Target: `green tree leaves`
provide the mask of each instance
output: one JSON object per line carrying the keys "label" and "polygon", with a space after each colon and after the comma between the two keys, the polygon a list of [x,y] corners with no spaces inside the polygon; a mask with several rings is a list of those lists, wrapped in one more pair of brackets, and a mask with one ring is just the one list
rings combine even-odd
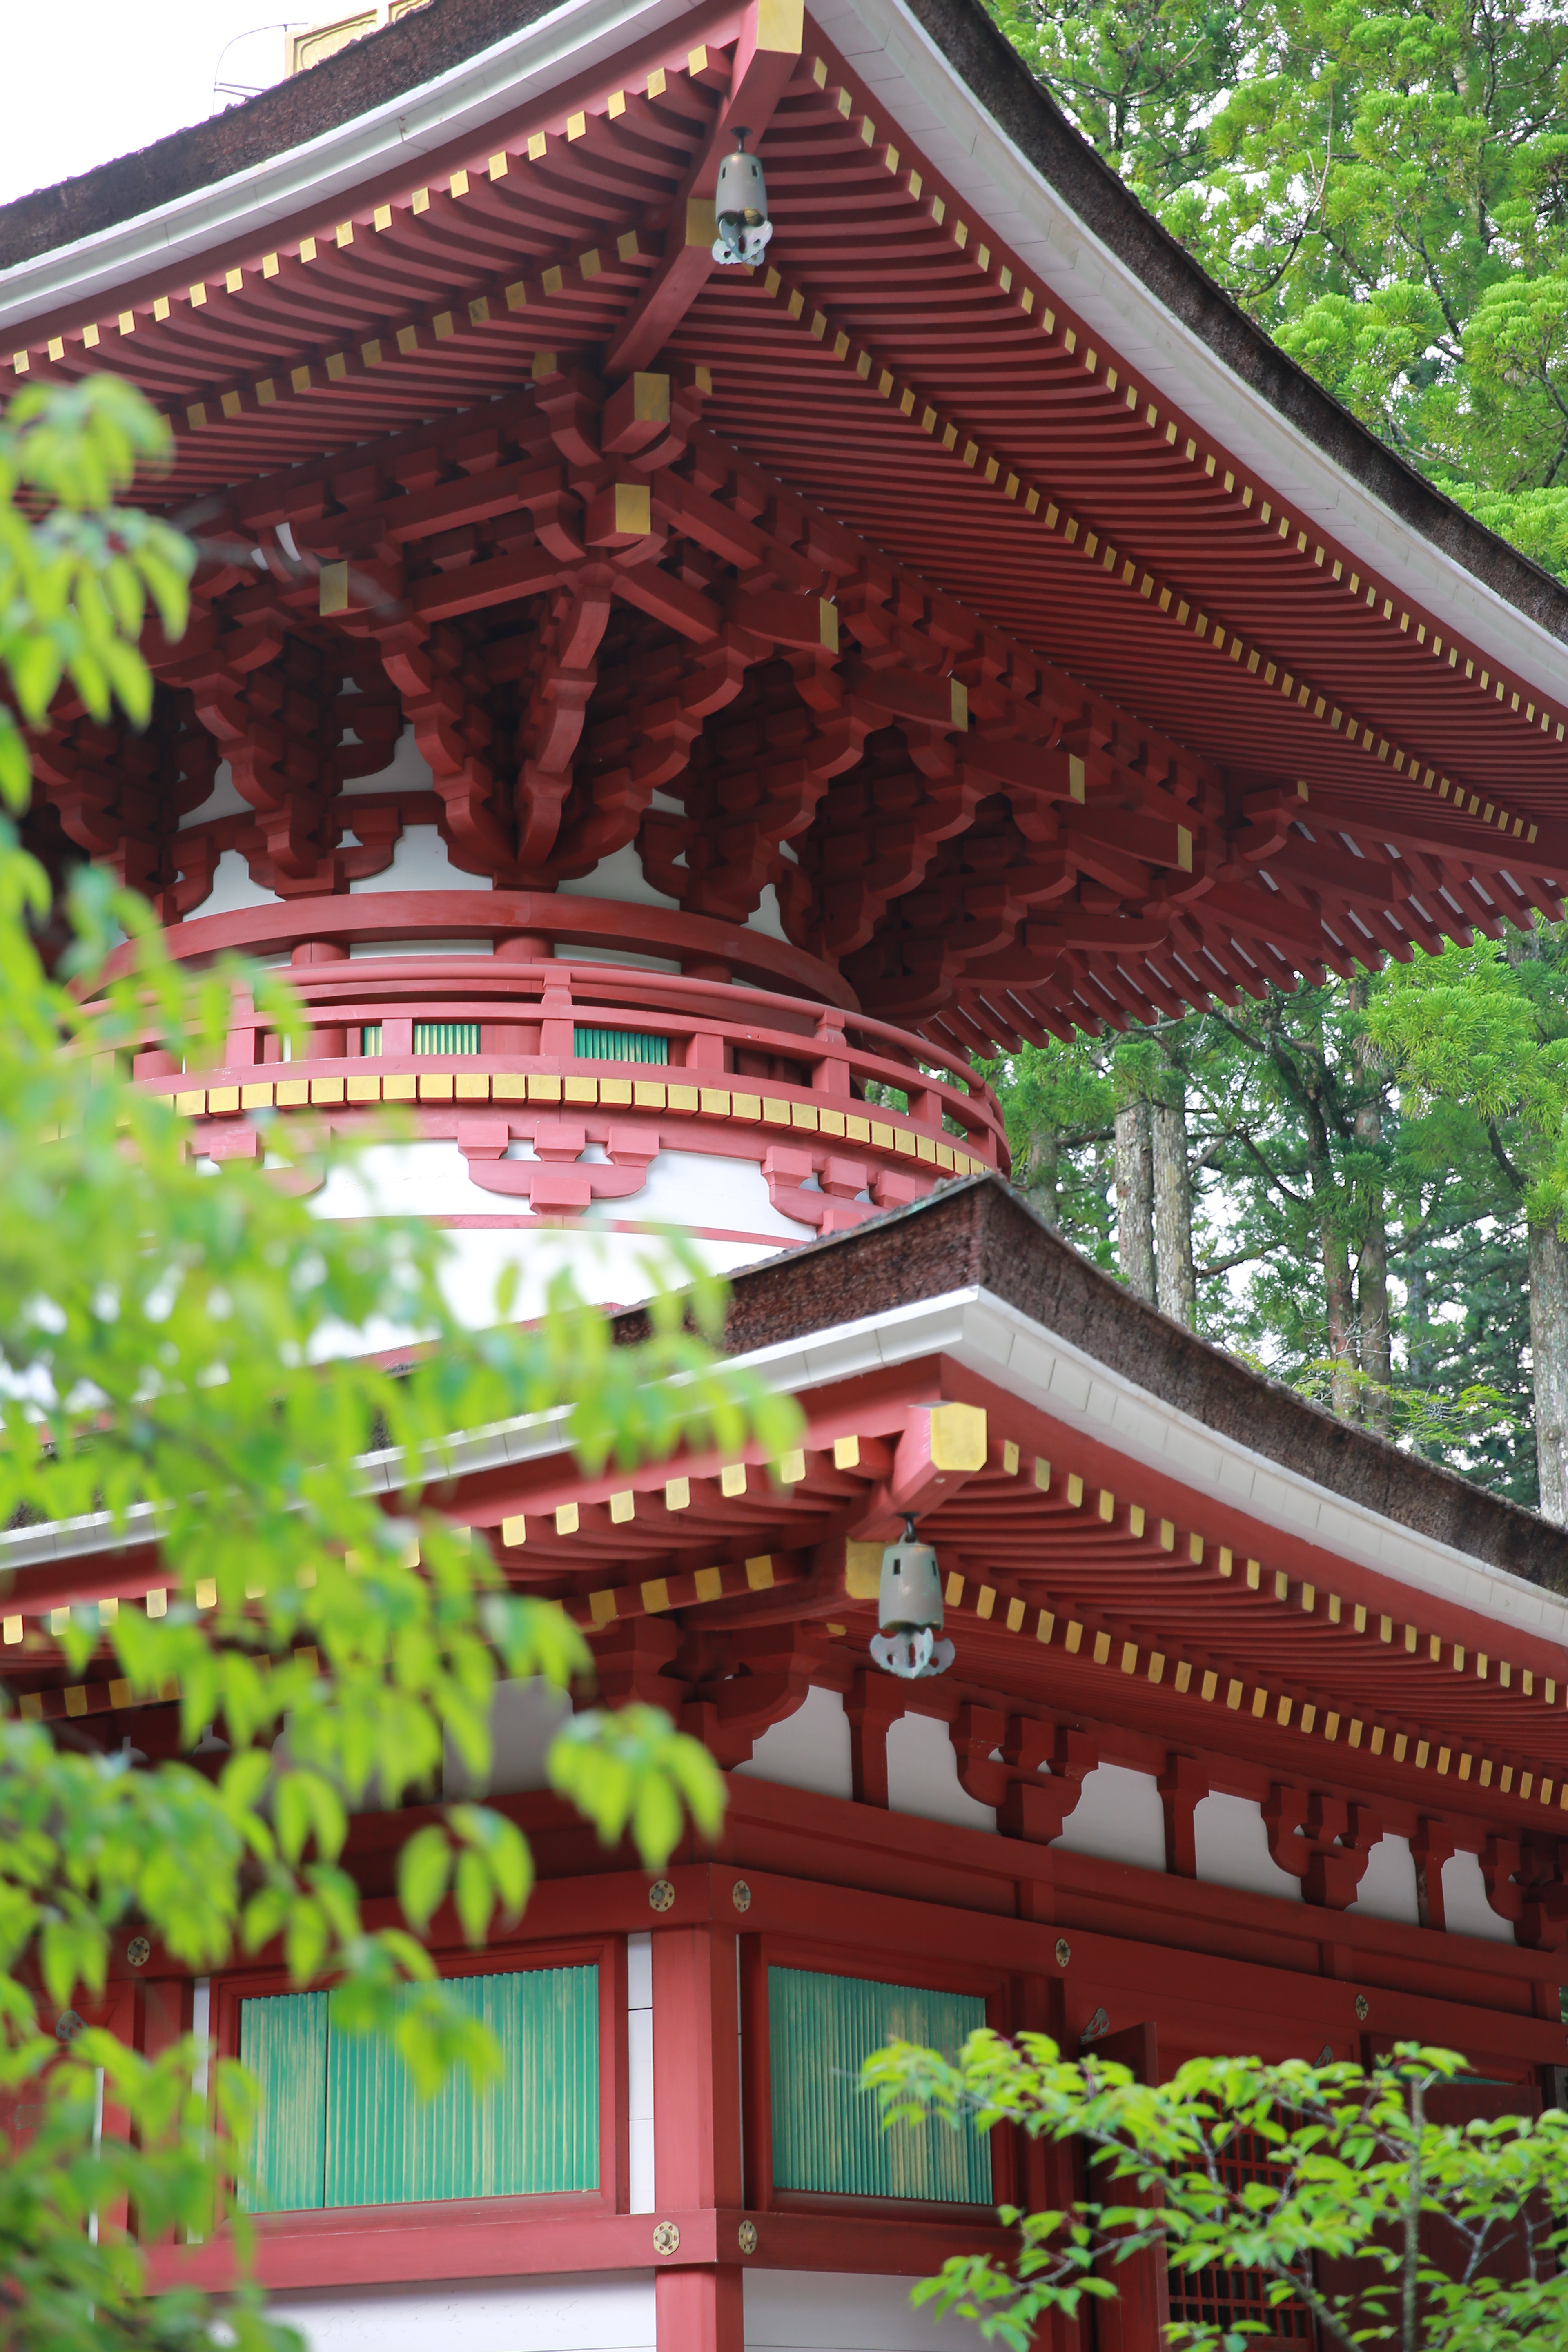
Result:
{"label": "green tree leaves", "polygon": [[1563,534],[1532,499],[1559,486],[1568,448],[1568,370],[1563,287],[1568,267],[1568,19],[1521,0],[1402,0],[1369,10],[1357,0],[1256,0],[1219,12],[1193,0],[1077,0],[1048,9],[1035,0],[993,0],[997,19],[1088,136],[1208,269],[1306,367],[1373,429],[1423,467],[1487,522],[1563,574]]}
{"label": "green tree leaves", "polygon": [[[416,1937],[447,1900],[471,1944],[521,1914],[531,1885],[527,1843],[503,1808],[438,1801],[448,1746],[472,1782],[489,1772],[497,1683],[529,1676],[588,1696],[590,1650],[555,1602],[510,1589],[485,1535],[443,1510],[463,1448],[547,1434],[592,1466],[667,1454],[684,1442],[782,1452],[799,1431],[793,1403],[732,1380],[715,1358],[724,1294],[689,1262],[685,1295],[654,1297],[643,1343],[629,1346],[562,1276],[538,1325],[462,1328],[443,1289],[444,1239],[420,1219],[319,1217],[274,1174],[303,1160],[351,1171],[353,1157],[309,1123],[272,1122],[268,1159],[203,1172],[168,1105],[128,1083],[131,1057],[152,1045],[195,1069],[218,1062],[237,989],[286,1037],[301,1034],[297,1007],[275,973],[222,964],[192,977],[168,959],[150,908],[100,872],[77,876],[63,910],[13,825],[0,822],[0,1526],[85,1520],[91,1547],[135,1546],[146,1589],[26,1618],[6,1664],[122,1680],[131,1705],[178,1703],[181,1759],[151,1765],[0,1711],[0,2084],[39,2111],[31,2138],[0,2143],[0,2257],[14,2352],[208,2345],[209,2315],[198,2296],[146,2297],[128,2209],[145,2231],[246,2230],[232,2189],[244,2171],[248,2090],[236,2069],[216,2069],[212,2103],[193,2097],[190,2047],[146,2064],[101,2034],[63,2045],[38,2027],[38,1987],[57,2010],[105,1987],[112,1939],[143,1933],[194,1973],[268,1951],[301,1984],[330,1978],[341,2023],[389,2035],[426,2093],[458,2063],[482,2080],[496,2060],[490,2039],[447,1994]],[[27,802],[26,734],[60,694],[142,724],[152,707],[142,629],[181,630],[194,551],[163,525],[115,504],[138,465],[160,459],[167,428],[125,384],[18,395],[0,419],[0,792],[17,813]],[[663,1864],[689,1823],[710,1836],[722,1815],[722,1780],[705,1751],[655,1708],[579,1712],[557,1742],[552,1777],[612,1844],[625,1835],[648,1867]],[[352,1866],[351,1814],[418,1803],[395,1867],[406,1927],[366,1927]],[[286,2341],[244,2297],[225,2308],[240,2352],[269,2352]],[[70,940],[52,971],[40,961],[34,929],[61,913]],[[94,2067],[107,2081],[105,2128],[95,2137]]]}
{"label": "green tree leaves", "polygon": [[559,1732],[547,1757],[551,1783],[595,1825],[602,1843],[613,1846],[629,1829],[646,1863],[657,1867],[668,1858],[680,1834],[684,1811],[689,1811],[698,1831],[714,1835],[723,1814],[723,1778],[703,1745],[674,1730],[660,1709],[632,1704],[612,1715],[579,1714]]}
{"label": "green tree leaves", "polygon": [[[23,722],[41,725],[61,681],[68,679],[93,717],[107,720],[116,703],[140,726],[150,717],[153,683],[138,645],[150,606],[168,637],[184,630],[195,551],[185,537],[157,519],[115,504],[140,467],[165,463],[173,442],[166,423],[127,382],[111,376],[89,379],[68,390],[30,390],[16,394],[0,418],[0,663]],[[14,811],[25,807],[29,789],[26,749],[12,712],[0,704],[0,799]]]}
{"label": "green tree leaves", "polygon": [[[1426,2102],[1467,2070],[1463,2058],[1405,2043],[1373,2068],[1217,2058],[1189,2061],[1163,2084],[1140,2084],[1125,2067],[1094,2058],[1066,2060],[1047,2036],[1026,2033],[1009,2043],[987,2030],[973,2034],[956,2062],[901,2042],[871,2056],[862,2074],[889,2123],[934,2116],[952,2125],[968,2114],[983,2130],[1006,2121],[1037,2138],[1079,2144],[1088,2154],[1086,2196],[1070,2209],[1001,2215],[1019,2234],[1014,2261],[957,2256],[915,2291],[915,2301],[977,2322],[983,2338],[1028,2352],[1037,2323],[1053,2310],[1074,2316],[1083,2298],[1115,2295],[1117,2265],[1158,2245],[1177,2274],[1242,2269],[1261,2273],[1264,2305],[1306,2306],[1321,2341],[1345,2347],[1386,2341],[1405,2352],[1497,2352],[1503,2345],[1555,2352],[1567,2330],[1568,2113],[1457,2125],[1430,2122]],[[1237,2352],[1258,2329],[1216,2318],[1172,2324],[1171,2342],[1202,2352]],[[1356,2265],[1348,2273],[1320,2271],[1318,2256]],[[1423,2225],[1428,2217],[1442,2217],[1442,2240]]]}

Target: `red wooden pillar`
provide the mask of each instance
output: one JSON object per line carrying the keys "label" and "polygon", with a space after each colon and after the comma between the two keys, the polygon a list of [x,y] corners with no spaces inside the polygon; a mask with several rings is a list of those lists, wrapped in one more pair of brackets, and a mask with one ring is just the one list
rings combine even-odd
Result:
{"label": "red wooden pillar", "polygon": [[[716,2207],[736,2211],[742,2200],[736,1934],[709,1922],[693,1927],[655,1928],[652,1940],[654,2124],[657,2211],[650,2221]],[[656,2258],[657,2352],[743,2352],[742,2286],[738,2244],[729,2249],[721,2240],[720,2252],[732,2258],[718,2266],[689,2266],[679,2253]]]}
{"label": "red wooden pillar", "polygon": [[[1102,2273],[1113,2280],[1118,2291],[1115,2300],[1094,2303],[1094,2324],[1097,2352],[1160,2352],[1171,2317],[1166,2256],[1162,2244],[1119,2263],[1108,2263]],[[1140,2082],[1155,2084],[1160,2080],[1155,2028],[1151,2024],[1130,2027],[1094,2042],[1087,2053],[1127,2066]],[[1130,2182],[1113,2182],[1109,2168],[1085,2165],[1087,2197],[1102,2202],[1132,2205],[1150,2201],[1136,2193]]]}
{"label": "red wooden pillar", "polygon": [[665,2269],[656,2275],[657,2352],[743,2352],[743,2290],[741,2271],[732,2268]]}

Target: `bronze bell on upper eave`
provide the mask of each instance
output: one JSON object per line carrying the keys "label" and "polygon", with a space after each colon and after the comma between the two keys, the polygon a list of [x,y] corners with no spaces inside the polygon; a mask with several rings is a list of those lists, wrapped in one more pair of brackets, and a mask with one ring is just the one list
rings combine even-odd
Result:
{"label": "bronze bell on upper eave", "polygon": [[755,265],[761,259],[773,230],[768,215],[765,180],[759,158],[743,151],[744,128],[736,129],[737,148],[721,161],[715,199],[717,236],[711,249],[714,261],[728,265]]}

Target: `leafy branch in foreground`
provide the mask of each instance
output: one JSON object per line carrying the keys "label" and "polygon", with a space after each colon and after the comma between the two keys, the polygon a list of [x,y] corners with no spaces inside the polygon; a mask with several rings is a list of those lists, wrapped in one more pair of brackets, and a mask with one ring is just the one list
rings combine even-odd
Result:
{"label": "leafy branch in foreground", "polygon": [[[163,524],[120,505],[135,470],[167,454],[167,425],[123,383],[18,396],[0,418],[0,792],[17,822],[0,825],[0,1527],[79,1521],[85,1548],[136,1558],[119,1595],[12,1620],[7,1664],[112,1672],[129,1706],[178,1700],[177,1757],[154,1763],[95,1744],[93,1723],[22,1721],[7,1696],[0,1737],[0,2334],[10,2352],[211,2346],[219,2317],[195,2294],[148,2294],[145,2248],[165,2233],[228,2234],[242,2269],[248,2084],[232,2065],[194,2094],[192,2045],[145,2061],[103,2032],[65,2030],[106,1988],[111,1939],[142,1935],[193,1973],[267,1950],[298,1984],[328,1979],[341,2026],[386,2034],[425,2093],[461,2064],[481,2084],[498,2062],[494,2042],[447,1994],[418,1937],[447,1897],[470,1944],[523,1909],[532,1872],[525,1840],[502,1809],[436,1801],[447,1751],[481,1784],[489,1764],[491,1697],[502,1676],[585,1689],[593,1671],[584,1640],[554,1602],[510,1591],[488,1545],[441,1509],[467,1450],[541,1419],[589,1466],[665,1455],[685,1441],[775,1456],[796,1439],[797,1411],[717,1362],[723,1291],[687,1258],[651,1265],[647,1340],[626,1348],[560,1271],[540,1321],[521,1327],[503,1281],[489,1330],[465,1328],[447,1301],[444,1236],[421,1220],[380,1215],[363,1161],[326,1129],[274,1120],[262,1161],[202,1168],[169,1104],[129,1082],[132,1056],[153,1045],[191,1069],[218,1064],[236,990],[287,1037],[304,1034],[296,1004],[276,974],[226,962],[192,976],[171,960],[146,903],[90,868],[74,877],[64,908],[26,845],[26,730],[42,725],[58,690],[143,723],[153,689],[138,642],[151,602],[167,636],[183,629],[194,550]],[[578,1712],[550,1751],[551,1780],[611,1843],[627,1833],[647,1867],[663,1864],[688,1821],[711,1834],[722,1811],[722,1780],[707,1751],[654,1709]],[[423,1803],[398,1867],[403,1927],[366,1927],[346,1847],[354,1807]],[[360,1189],[363,1215],[321,1216],[289,1185],[301,1159]],[[226,2300],[220,2329],[245,2352],[293,2341],[251,2302]],[[37,941],[63,916],[70,941],[51,969]]]}
{"label": "leafy branch in foreground", "polygon": [[[915,2290],[915,2301],[977,2322],[983,2337],[1026,2352],[1043,2315],[1116,2295],[1122,2263],[1159,2253],[1188,2276],[1244,2270],[1259,2274],[1264,2309],[1307,2311],[1321,2341],[1353,2348],[1384,2342],[1403,2352],[1500,2352],[1504,2345],[1555,2352],[1568,2337],[1568,2113],[1450,2123],[1432,2120],[1433,2105],[1468,2067],[1455,2053],[1404,2043],[1374,2066],[1194,2059],[1163,2084],[1143,2084],[1124,2066],[1092,2056],[1067,2060],[1048,2037],[1026,2033],[1011,2042],[984,2029],[972,2035],[956,2060],[900,2042],[868,2058],[862,2074],[888,2125],[1015,2126],[1031,2137],[1082,2150],[1086,2194],[1050,2211],[1001,2210],[1019,2242],[1010,2265],[983,2254],[956,2256]],[[1268,2324],[1215,2319],[1171,2323],[1170,2341],[1197,2352],[1236,2352]]]}

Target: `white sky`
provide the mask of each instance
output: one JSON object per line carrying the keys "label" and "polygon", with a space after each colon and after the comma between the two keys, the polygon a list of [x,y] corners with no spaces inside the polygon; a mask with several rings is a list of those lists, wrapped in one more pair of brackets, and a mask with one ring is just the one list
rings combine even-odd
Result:
{"label": "white sky", "polygon": [[[290,0],[79,0],[64,9],[45,0],[11,0],[5,6],[5,100],[0,109],[0,203],[72,176],[207,117],[214,109],[213,86],[221,53],[234,36],[246,36],[224,58],[223,79],[256,87],[281,79],[284,18]],[[294,0],[297,22],[316,22],[337,13],[330,0]]]}

